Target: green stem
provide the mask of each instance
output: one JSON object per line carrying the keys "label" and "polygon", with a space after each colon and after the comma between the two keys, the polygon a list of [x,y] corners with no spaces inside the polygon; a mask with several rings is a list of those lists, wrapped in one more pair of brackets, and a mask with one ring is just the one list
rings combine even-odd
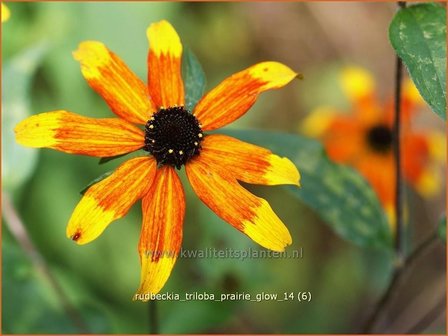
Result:
{"label": "green stem", "polygon": [[150,334],[159,334],[158,316],[157,311],[157,301],[153,300],[152,300],[148,302],[149,314],[149,328]]}

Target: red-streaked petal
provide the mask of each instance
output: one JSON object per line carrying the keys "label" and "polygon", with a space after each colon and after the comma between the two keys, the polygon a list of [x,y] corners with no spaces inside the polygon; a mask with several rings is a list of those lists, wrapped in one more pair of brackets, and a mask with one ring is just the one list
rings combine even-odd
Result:
{"label": "red-streaked petal", "polygon": [[151,24],[147,30],[147,35],[149,42],[148,65],[148,83],[149,91],[157,107],[167,107],[184,105],[184,87],[181,72],[182,44],[176,31],[169,22],[162,20],[163,21]]}
{"label": "red-streaked petal", "polygon": [[280,88],[286,85],[298,75],[295,72],[283,64],[276,62],[262,62],[233,75],[226,79],[202,98],[194,109],[194,113],[202,125],[202,130],[213,130],[224,126],[234,121],[247,112],[250,107],[254,104],[259,94],[267,90]]}
{"label": "red-streaked petal", "polygon": [[154,179],[156,168],[156,161],[151,157],[138,157],[124,162],[112,175],[90,187],[76,207],[72,215],[66,230],[67,237],[75,241],[79,244],[85,244],[97,238],[111,222],[126,215],[133,204],[142,197],[150,188]]}
{"label": "red-streaked petal", "polygon": [[204,157],[200,156],[186,164],[186,170],[188,178],[194,190],[200,199],[213,211],[221,218],[248,236],[263,247],[276,251],[283,251],[286,246],[291,244],[292,240],[289,231],[273,211],[267,201],[252,194],[240,185],[235,178],[228,173],[225,166],[219,165],[213,162],[204,160]]}
{"label": "red-streaked petal", "polygon": [[141,279],[140,286],[134,299],[146,301],[145,295],[158,293],[167,281],[174,265],[181,247],[182,239],[182,229],[185,211],[185,196],[181,182],[174,169],[169,166],[165,166],[157,170],[154,184],[149,191],[143,198],[142,204],[143,216],[143,223],[139,245],[139,251],[141,263]]}
{"label": "red-streaked petal", "polygon": [[114,113],[120,117],[130,122],[141,124],[145,124],[150,117],[156,110],[155,106],[148,94],[147,87],[126,65],[117,55],[107,49],[105,45],[99,42],[91,41],[87,41],[80,44],[78,50],[73,53],[75,59],[81,63],[81,69],[83,75],[89,84],[106,102]]}
{"label": "red-streaked petal", "polygon": [[60,111],[47,112],[32,116],[19,123],[15,128],[16,140],[19,144],[30,147],[39,148],[47,147],[68,153],[79,154],[100,157],[113,156],[128,153],[139,149],[144,146],[144,135],[143,131],[124,120],[116,118],[101,119],[97,119],[85,117],[69,112],[60,110]]}
{"label": "red-streaked petal", "polygon": [[202,144],[201,159],[226,167],[230,167],[232,176],[239,180],[247,183],[267,185],[293,184],[299,186],[300,178],[299,172],[295,166],[289,159],[280,157],[268,150],[236,139],[228,136],[216,134],[206,136]]}

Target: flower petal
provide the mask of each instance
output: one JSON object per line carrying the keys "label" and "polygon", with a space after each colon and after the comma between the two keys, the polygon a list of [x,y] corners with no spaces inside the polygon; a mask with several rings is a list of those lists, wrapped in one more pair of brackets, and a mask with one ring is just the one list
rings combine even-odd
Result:
{"label": "flower petal", "polygon": [[75,59],[80,61],[82,73],[89,84],[106,102],[114,113],[127,121],[144,125],[156,109],[148,94],[147,87],[126,65],[117,55],[107,49],[105,45],[99,42],[91,41],[87,41],[80,44],[78,50],[73,53]]}
{"label": "flower petal", "polygon": [[[415,85],[411,79],[409,77],[403,81],[402,97],[401,104],[402,123],[406,126],[410,126],[411,122],[411,118],[415,115],[419,107],[424,106],[424,101]],[[391,107],[393,108],[394,103]]]}
{"label": "flower petal", "polygon": [[361,99],[374,95],[375,89],[375,82],[373,77],[370,72],[360,67],[352,66],[344,68],[341,72],[340,77],[342,88],[349,99],[350,98],[354,103]]}
{"label": "flower petal", "polygon": [[428,143],[429,153],[430,159],[435,162],[439,164],[445,164],[446,161],[447,151],[446,134],[442,132],[432,130],[429,134],[426,135]]}
{"label": "flower petal", "polygon": [[355,168],[360,172],[373,188],[382,204],[385,209],[390,205],[395,203],[395,177],[394,162],[392,154],[386,154],[368,153],[362,153],[360,159],[354,163]]}
{"label": "flower petal", "polygon": [[50,148],[69,153],[101,157],[113,156],[123,154],[137,150],[144,146],[144,134],[142,130],[123,120],[115,118],[105,119],[97,119],[85,117],[69,112],[61,110],[34,115],[20,122],[15,128],[16,140],[19,144],[30,147],[39,148]]}
{"label": "flower petal", "polygon": [[140,286],[134,299],[148,301],[143,297],[138,297],[148,294],[155,294],[159,292],[168,279],[178,255],[181,246],[182,238],[182,227],[185,211],[185,196],[181,182],[173,167],[165,166],[157,170],[154,184],[148,192],[143,198],[142,204],[143,216],[143,223],[139,245],[139,250],[142,269]]}
{"label": "flower petal", "polygon": [[190,161],[186,166],[186,170],[188,178],[194,190],[200,199],[213,211],[221,218],[248,236],[263,247],[276,251],[283,251],[286,246],[291,244],[292,240],[289,231],[273,211],[267,201],[252,194],[241,186],[236,179],[229,175],[226,170],[225,166],[217,164],[200,155],[199,157]]}
{"label": "flower petal", "polygon": [[315,138],[323,136],[330,126],[333,120],[338,117],[338,112],[334,108],[330,107],[323,106],[315,109],[308,114],[304,120],[300,123],[299,129],[304,135]]}
{"label": "flower petal", "polygon": [[147,30],[147,36],[150,46],[148,56],[148,81],[149,91],[157,107],[168,107],[178,105],[184,105],[184,87],[181,72],[182,45],[178,34],[169,22],[162,20],[162,21],[151,24]]}
{"label": "flower petal", "polygon": [[404,176],[409,182],[413,183],[419,178],[427,164],[431,163],[430,156],[430,143],[427,134],[414,132],[415,133],[404,133],[402,136],[402,158],[403,172]]}
{"label": "flower petal", "polygon": [[216,134],[214,135],[208,135],[203,141],[201,155],[204,160],[209,161],[221,166],[231,167],[231,174],[237,179],[244,182],[254,184],[270,185],[291,184],[299,186],[300,174],[296,167],[289,159],[280,157],[268,150],[236,139],[228,136]]}
{"label": "flower petal", "polygon": [[370,125],[378,122],[382,115],[382,110],[375,95],[375,82],[371,73],[360,67],[348,67],[341,70],[340,80],[343,91],[352,103],[357,118],[363,125]]}
{"label": "flower petal", "polygon": [[365,144],[365,130],[360,123],[356,119],[349,116],[336,116],[331,122],[325,133],[323,134],[324,146],[329,157],[336,162],[347,163],[352,163],[357,161],[364,150]]}
{"label": "flower petal", "polygon": [[199,102],[195,108],[194,113],[202,125],[202,130],[213,130],[224,126],[234,121],[247,112],[250,107],[254,104],[259,94],[267,90],[280,88],[284,86],[294,79],[298,74],[283,64],[276,62],[262,62],[233,75],[222,82],[216,87],[205,95]]}
{"label": "flower petal", "polygon": [[149,157],[138,157],[124,162],[112,175],[90,187],[76,207],[71,217],[66,231],[67,237],[79,244],[85,244],[97,238],[111,222],[126,215],[132,205],[146,193],[151,186],[155,176],[156,168],[156,163],[154,159]]}

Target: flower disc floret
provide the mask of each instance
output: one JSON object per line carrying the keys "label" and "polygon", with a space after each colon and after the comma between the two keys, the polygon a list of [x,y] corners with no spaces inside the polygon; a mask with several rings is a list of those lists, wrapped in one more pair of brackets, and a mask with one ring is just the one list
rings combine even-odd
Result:
{"label": "flower disc floret", "polygon": [[179,169],[192,158],[200,153],[203,134],[200,124],[196,117],[183,107],[176,107],[162,108],[151,117],[146,124],[145,129],[145,145],[144,149],[153,155],[156,159],[159,166],[166,165],[170,165]]}

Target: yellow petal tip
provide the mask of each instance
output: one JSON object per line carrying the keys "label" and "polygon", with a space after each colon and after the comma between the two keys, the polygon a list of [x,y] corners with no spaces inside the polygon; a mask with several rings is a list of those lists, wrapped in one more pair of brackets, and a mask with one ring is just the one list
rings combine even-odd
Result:
{"label": "yellow petal tip", "polygon": [[94,41],[85,41],[80,43],[77,50],[72,53],[75,60],[79,61],[81,63],[82,73],[86,78],[99,77],[100,73],[99,74],[98,68],[107,66],[111,59],[108,50],[104,44],[100,42]]}
{"label": "yellow petal tip", "polygon": [[147,36],[150,46],[151,51],[158,55],[165,54],[169,54],[175,57],[180,57],[182,53],[182,45],[179,37],[175,29],[169,22],[165,20],[161,20],[161,21],[153,23],[149,26],[146,32]]}
{"label": "yellow petal tip", "polygon": [[280,157],[276,155],[271,155],[269,162],[270,164],[270,169],[268,169],[264,177],[268,180],[271,185],[295,185],[300,186],[300,182],[301,176],[299,171],[295,165],[292,161],[285,157]]}
{"label": "yellow petal tip", "polygon": [[303,77],[301,74],[297,73],[287,66],[281,63],[273,61],[268,61],[257,64],[252,67],[249,72],[250,76],[259,80],[266,83],[264,89],[271,89],[283,87],[295,78],[298,77],[298,78]]}
{"label": "yellow petal tip", "polygon": [[243,221],[244,233],[248,235],[253,240],[262,246],[273,251],[279,252],[283,252],[287,246],[292,244],[292,238],[288,229],[272,210],[267,201],[260,199],[261,203],[257,209],[256,214],[257,212],[256,218],[253,218],[252,221]]}

